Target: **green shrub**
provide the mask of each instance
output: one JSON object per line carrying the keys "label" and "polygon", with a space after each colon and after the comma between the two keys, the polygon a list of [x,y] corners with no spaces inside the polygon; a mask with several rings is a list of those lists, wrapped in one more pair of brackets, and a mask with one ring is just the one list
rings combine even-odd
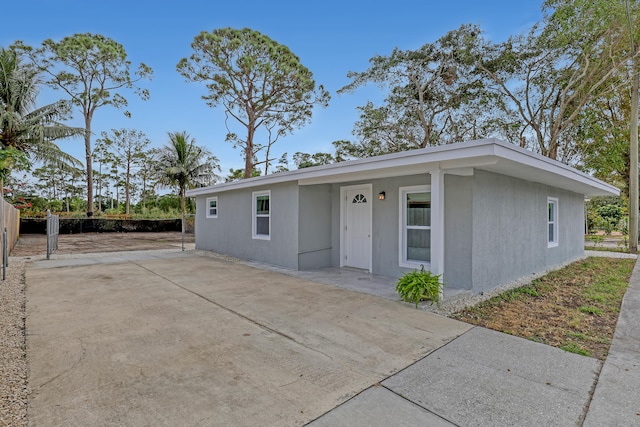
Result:
{"label": "green shrub", "polygon": [[597,214],[603,219],[602,227],[603,227],[606,234],[610,235],[612,231],[616,229],[624,214],[623,209],[619,206],[612,204],[602,205],[596,209]]}
{"label": "green shrub", "polygon": [[596,247],[600,244],[604,242],[604,237],[601,235],[594,234],[596,235],[591,235],[587,236],[587,239],[593,241]]}
{"label": "green shrub", "polygon": [[430,300],[432,305],[434,303],[440,305],[440,289],[441,285],[440,280],[441,275],[434,275],[425,270],[423,265],[420,271],[415,270],[412,272],[404,274],[397,282],[396,289],[403,301],[415,303],[417,309],[419,302],[426,300]]}

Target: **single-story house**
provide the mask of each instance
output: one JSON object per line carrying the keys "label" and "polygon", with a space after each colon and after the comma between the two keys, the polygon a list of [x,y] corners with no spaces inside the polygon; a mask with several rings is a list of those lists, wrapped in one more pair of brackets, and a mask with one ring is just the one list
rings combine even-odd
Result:
{"label": "single-story house", "polygon": [[620,194],[617,188],[566,165],[497,139],[482,140],[427,148],[285,172],[190,190],[187,195],[196,197],[196,248],[298,270],[351,267],[394,278],[421,266],[441,276],[445,287],[479,293],[520,278],[570,262],[584,255],[584,197]]}

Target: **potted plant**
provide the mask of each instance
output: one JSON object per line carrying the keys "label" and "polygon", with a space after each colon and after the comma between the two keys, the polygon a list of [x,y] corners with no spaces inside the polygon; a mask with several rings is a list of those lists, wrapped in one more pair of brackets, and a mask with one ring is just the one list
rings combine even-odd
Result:
{"label": "potted plant", "polygon": [[426,300],[430,300],[431,304],[435,303],[440,307],[441,291],[441,284],[440,279],[441,275],[434,275],[429,271],[425,271],[423,264],[419,272],[416,268],[412,272],[404,274],[397,282],[396,289],[403,301],[415,303],[417,309],[419,302]]}

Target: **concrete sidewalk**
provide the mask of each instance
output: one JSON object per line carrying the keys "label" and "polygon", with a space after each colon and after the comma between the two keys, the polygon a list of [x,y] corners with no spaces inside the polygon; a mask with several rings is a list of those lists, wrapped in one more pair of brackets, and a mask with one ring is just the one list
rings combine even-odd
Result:
{"label": "concrete sidewalk", "polygon": [[613,341],[607,358],[602,368],[591,404],[584,425],[590,427],[613,426],[640,426],[640,263],[637,262],[630,280],[629,287],[624,297]]}
{"label": "concrete sidewalk", "polygon": [[[612,345],[603,368],[597,360],[568,353],[558,349],[485,329],[476,327],[405,370],[374,386],[310,424],[314,427],[325,426],[421,426],[557,426],[582,425],[591,427],[640,425],[640,298],[640,263],[636,262],[629,288],[624,298]],[[588,256],[608,256],[605,252],[589,252]],[[613,253],[609,256],[636,258],[632,255]]]}
{"label": "concrete sidewalk", "polygon": [[112,424],[133,426],[154,424],[213,425],[408,426],[499,426],[638,425],[640,395],[639,351],[640,273],[637,263],[624,304],[610,355],[599,376],[601,362],[530,341],[454,321],[396,302],[211,257],[198,256],[196,252],[153,251],[97,255],[32,263],[27,272],[27,328],[31,386],[34,392],[30,406],[31,425],[69,424],[84,425]]}
{"label": "concrete sidewalk", "polygon": [[[573,426],[581,424],[600,366],[598,361],[527,340],[478,327],[474,328],[401,372],[374,386],[309,425],[314,427],[325,426],[479,426]],[[401,401],[402,405],[390,406]]]}

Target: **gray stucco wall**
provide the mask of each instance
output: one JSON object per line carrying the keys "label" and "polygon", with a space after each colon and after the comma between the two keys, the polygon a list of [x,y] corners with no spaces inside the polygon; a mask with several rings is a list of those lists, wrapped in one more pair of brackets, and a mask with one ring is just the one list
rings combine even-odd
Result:
{"label": "gray stucco wall", "polygon": [[[444,175],[445,225],[445,286],[456,289],[470,289],[476,294],[516,279],[561,265],[583,255],[583,238],[584,208],[582,195],[498,174],[475,170],[472,176]],[[396,278],[411,269],[399,267],[399,237],[400,187],[430,184],[430,174],[426,174],[334,184],[300,186],[295,182],[218,193],[218,219],[206,218],[205,196],[197,197],[196,232],[196,248],[296,269],[314,269],[329,266],[340,267],[340,188],[361,184],[372,184],[372,273]],[[271,190],[271,240],[252,239],[252,191]],[[547,197],[558,198],[558,214],[559,246],[549,248],[547,242]],[[380,191],[387,193],[384,201],[378,200]]]}
{"label": "gray stucco wall", "polygon": [[[482,171],[475,171],[473,178],[473,192],[472,199],[473,213],[472,270],[473,292],[477,294],[513,280],[554,267],[575,259],[584,253],[582,226],[584,222],[583,202],[585,198],[581,195],[510,177]],[[547,232],[547,197],[558,197],[559,229],[559,246],[548,249]]]}
{"label": "gray stucco wall", "polygon": [[443,283],[447,288],[471,290],[472,282],[472,247],[473,205],[472,200],[473,176],[460,176],[445,174],[444,180],[445,224],[445,257]]}
{"label": "gray stucco wall", "polygon": [[[196,248],[227,254],[235,257],[263,262],[294,269],[298,269],[298,189],[297,182],[218,193],[218,218],[206,218],[206,196],[199,196],[196,200]],[[271,236],[270,240],[252,239],[252,191],[271,190],[270,208]]]}
{"label": "gray stucco wall", "polygon": [[331,266],[332,241],[331,237],[332,217],[332,199],[331,195],[332,187],[328,184],[304,186],[299,187],[299,213],[298,236],[299,240],[298,249],[298,266],[300,270],[321,268]]}
{"label": "gray stucco wall", "polygon": [[[331,265],[335,267],[340,267],[340,187],[349,186],[361,184],[372,184],[372,273],[392,277],[398,277],[412,269],[399,267],[399,187],[430,184],[430,174],[425,174],[343,183],[331,185],[332,215],[334,221],[331,226],[331,238],[332,242]],[[385,201],[378,200],[378,193],[385,191]]]}

